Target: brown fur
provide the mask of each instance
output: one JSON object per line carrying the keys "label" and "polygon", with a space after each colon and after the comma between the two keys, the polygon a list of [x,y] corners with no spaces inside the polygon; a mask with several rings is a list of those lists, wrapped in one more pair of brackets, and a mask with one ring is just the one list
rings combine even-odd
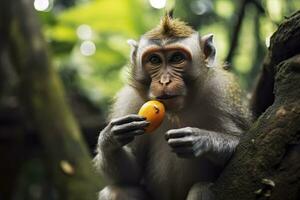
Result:
{"label": "brown fur", "polygon": [[187,37],[196,32],[194,30],[184,22],[177,19],[175,19],[171,18],[167,13],[162,19],[159,25],[153,29],[147,32],[144,36],[150,39],[158,39],[171,38],[173,37],[178,38],[182,38]]}
{"label": "brown fur", "polygon": [[[98,153],[95,159],[97,167],[112,185],[108,186],[100,192],[99,200],[110,200],[114,198],[136,200],[154,199],[177,200],[203,199],[205,195],[210,194],[208,182],[214,182],[234,151],[241,135],[250,125],[246,110],[240,97],[241,91],[233,75],[229,73],[220,66],[208,67],[203,53],[196,42],[193,34],[195,30],[178,20],[166,15],[158,26],[144,35],[138,46],[134,43],[131,62],[130,83],[123,88],[118,94],[109,119],[117,122],[121,118],[126,120],[119,124],[110,123],[101,131],[98,141]],[[184,87],[185,92],[178,92],[183,95],[166,105],[167,115],[159,128],[155,130],[153,134],[133,135],[136,125],[143,122],[130,119],[129,115],[137,113],[141,106],[153,96],[161,96],[153,93],[153,83],[158,81],[156,68],[151,72],[146,70],[146,64],[142,62],[143,54],[147,53],[147,44],[156,43],[160,41],[146,41],[155,39],[162,40],[161,46],[165,47],[164,40],[170,39],[170,44],[174,38],[176,43],[181,43],[179,38],[184,38],[184,45],[191,46],[196,45],[197,48],[192,48],[195,63],[188,61],[188,67],[169,66],[164,61],[158,75],[168,74],[181,83],[180,87],[171,84],[160,86],[165,88],[172,87],[169,93],[176,92]],[[194,159],[183,159],[171,151],[178,147],[172,147],[170,140],[165,137],[170,134],[169,130],[182,128],[182,140],[193,144],[189,149],[201,146],[205,149],[203,155],[191,155]],[[169,51],[164,54],[164,58],[168,58]],[[122,131],[117,135],[122,137],[116,137],[116,130]],[[137,129],[144,129],[144,124]]]}

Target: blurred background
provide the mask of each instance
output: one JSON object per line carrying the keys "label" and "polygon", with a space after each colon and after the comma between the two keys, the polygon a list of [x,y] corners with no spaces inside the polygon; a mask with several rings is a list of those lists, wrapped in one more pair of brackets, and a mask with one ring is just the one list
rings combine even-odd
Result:
{"label": "blurred background", "polygon": [[237,75],[241,84],[246,91],[251,91],[269,45],[270,37],[284,19],[300,8],[300,0],[13,0],[15,1],[3,0],[0,4],[0,133],[0,200],[12,199],[17,200],[94,199],[88,195],[100,189],[103,183],[101,177],[95,174],[91,159],[95,154],[95,147],[100,130],[104,127],[107,114],[114,95],[127,80],[128,62],[130,48],[126,41],[131,38],[137,40],[144,33],[158,24],[161,16],[168,10],[174,8],[176,17],[186,21],[203,35],[213,32],[217,51],[217,59]]}

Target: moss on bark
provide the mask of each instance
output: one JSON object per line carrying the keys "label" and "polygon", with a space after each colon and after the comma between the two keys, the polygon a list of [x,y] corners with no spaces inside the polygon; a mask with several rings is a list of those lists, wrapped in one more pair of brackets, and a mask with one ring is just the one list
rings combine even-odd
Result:
{"label": "moss on bark", "polygon": [[239,199],[247,200],[258,199],[286,199],[295,200],[300,198],[300,110],[300,36],[300,12],[293,15],[281,24],[272,37],[268,56],[264,65],[263,77],[272,77],[273,82],[271,87],[266,87],[270,80],[266,79],[262,79],[257,88],[255,98],[263,99],[263,93],[274,94],[274,101],[272,105],[264,104],[266,110],[252,126],[252,127],[241,140],[236,152],[232,159],[228,164],[213,188],[217,195],[218,199],[226,200]]}
{"label": "moss on bark", "polygon": [[26,116],[30,124],[37,129],[45,151],[45,160],[50,174],[58,192],[58,198],[66,200],[89,200],[96,199],[97,193],[101,187],[101,179],[96,175],[92,165],[92,161],[84,141],[81,135],[80,130],[74,118],[66,101],[63,87],[59,78],[56,72],[53,68],[44,38],[43,38],[37,18],[32,6],[32,1],[28,0],[17,0],[15,1],[5,0],[1,2],[1,11],[6,21],[5,28],[7,37],[9,41],[11,58],[20,78],[20,99],[23,104]]}

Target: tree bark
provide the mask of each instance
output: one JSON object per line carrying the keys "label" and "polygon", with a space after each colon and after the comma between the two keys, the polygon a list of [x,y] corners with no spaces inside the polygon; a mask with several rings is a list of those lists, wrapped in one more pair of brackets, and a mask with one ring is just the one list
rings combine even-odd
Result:
{"label": "tree bark", "polygon": [[[282,23],[272,37],[268,55],[263,66],[262,75],[253,96],[253,107],[260,105],[256,112],[257,116],[263,113],[241,140],[236,152],[231,160],[215,184],[213,188],[218,198],[223,200],[242,199],[244,200],[263,199],[281,200],[279,199],[293,200],[300,199],[300,12],[297,12]],[[265,102],[265,97],[274,97]]]}
{"label": "tree bark", "polygon": [[91,157],[83,140],[78,126],[67,104],[63,88],[59,78],[56,72],[53,68],[41,30],[34,9],[32,0],[1,0],[0,7],[2,15],[1,27],[5,27],[3,34],[9,41],[11,58],[14,66],[20,78],[20,99],[24,106],[26,115],[31,125],[37,129],[45,151],[45,161],[57,190],[59,199],[70,200],[89,200],[96,199],[97,192],[101,186],[100,178],[96,175],[92,166]]}

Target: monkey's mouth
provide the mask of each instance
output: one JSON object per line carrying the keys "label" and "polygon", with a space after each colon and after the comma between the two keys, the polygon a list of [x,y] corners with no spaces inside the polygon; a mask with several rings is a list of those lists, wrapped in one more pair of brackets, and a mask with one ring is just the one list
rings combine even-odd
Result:
{"label": "monkey's mouth", "polygon": [[181,96],[179,95],[174,95],[162,94],[164,95],[157,96],[156,99],[161,100],[166,100],[175,98]]}
{"label": "monkey's mouth", "polygon": [[156,97],[157,100],[162,102],[166,107],[167,110],[170,111],[178,111],[182,109],[184,105],[184,95],[176,95],[164,94]]}

